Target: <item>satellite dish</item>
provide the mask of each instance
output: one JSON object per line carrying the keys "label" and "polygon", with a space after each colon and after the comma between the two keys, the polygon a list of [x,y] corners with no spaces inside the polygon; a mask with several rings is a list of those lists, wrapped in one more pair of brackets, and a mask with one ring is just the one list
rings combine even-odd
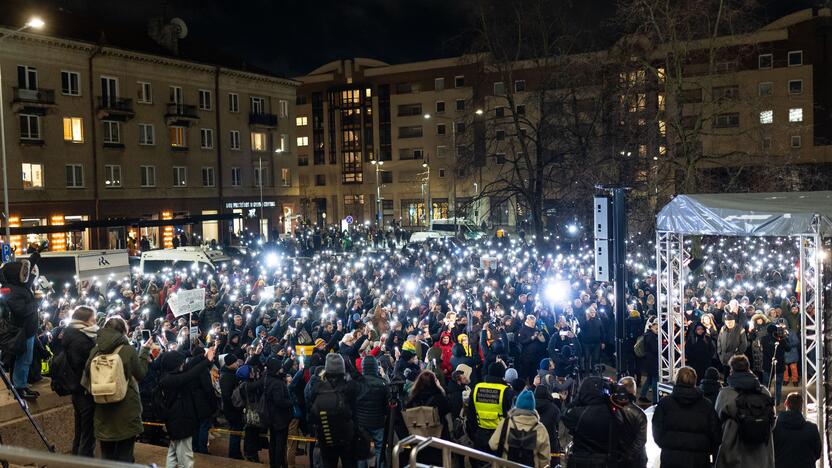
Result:
{"label": "satellite dish", "polygon": [[187,36],[188,32],[188,28],[185,22],[181,18],[175,17],[170,22],[176,29],[176,34],[179,39],[183,39]]}

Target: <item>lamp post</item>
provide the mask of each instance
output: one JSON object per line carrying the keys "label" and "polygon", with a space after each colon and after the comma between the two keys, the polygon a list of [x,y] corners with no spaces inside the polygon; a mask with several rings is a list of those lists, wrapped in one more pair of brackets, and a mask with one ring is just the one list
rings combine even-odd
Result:
{"label": "lamp post", "polygon": [[426,160],[426,162],[422,163],[422,167],[426,169],[425,188],[425,200],[426,204],[425,208],[426,216],[426,224],[425,226],[426,230],[430,230],[430,222],[432,219],[432,210],[430,190],[430,171],[429,160]]}
{"label": "lamp post", "polygon": [[[2,146],[0,152],[2,161],[3,183],[4,212],[5,224],[4,242],[10,246],[10,213],[9,202],[7,168],[7,159],[4,112],[5,104],[3,93],[3,88],[2,67],[0,67],[0,146]],[[44,21],[37,17],[33,17],[27,23],[10,34],[4,35],[0,37],[0,41],[27,29],[42,29],[45,25]]]}
{"label": "lamp post", "polygon": [[377,215],[376,215],[379,228],[383,228],[383,220],[382,201],[380,192],[381,184],[380,186],[379,174],[381,166],[384,164],[384,161],[374,160],[370,163],[375,167],[376,181],[376,195]]}

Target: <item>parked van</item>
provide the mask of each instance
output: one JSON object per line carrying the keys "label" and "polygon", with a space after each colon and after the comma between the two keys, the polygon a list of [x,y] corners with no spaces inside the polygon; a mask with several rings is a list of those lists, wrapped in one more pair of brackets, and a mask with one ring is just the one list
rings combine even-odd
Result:
{"label": "parked van", "polygon": [[486,235],[480,229],[479,227],[469,220],[462,218],[450,218],[448,219],[438,219],[432,220],[430,230],[433,231],[449,233],[451,235],[455,235],[455,233],[461,230],[466,240],[476,240]]}
{"label": "parked van", "polygon": [[[54,288],[58,291],[65,284],[75,285],[76,279],[81,282],[88,282],[96,280],[105,281],[109,279],[119,280],[130,277],[130,267],[127,249],[119,249],[117,250],[88,250],[57,252],[43,252],[38,263],[38,269],[39,275],[52,283]],[[17,259],[28,258],[28,255],[19,255]]]}
{"label": "parked van", "polygon": [[213,270],[217,270],[223,263],[233,260],[221,250],[214,250],[196,246],[187,246],[175,248],[152,250],[142,252],[139,268],[142,273],[149,274],[157,273],[168,267],[174,269],[186,267],[190,268],[195,263],[201,268],[206,265]]}

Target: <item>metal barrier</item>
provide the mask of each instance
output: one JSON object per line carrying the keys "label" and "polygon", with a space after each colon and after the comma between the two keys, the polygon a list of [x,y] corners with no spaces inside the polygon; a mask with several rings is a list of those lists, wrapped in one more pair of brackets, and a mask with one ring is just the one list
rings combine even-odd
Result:
{"label": "metal barrier", "polygon": [[133,464],[86,457],[40,451],[19,447],[7,445],[0,445],[0,460],[13,464],[22,465],[26,465],[47,466],[51,468],[146,468],[148,465]]}
{"label": "metal barrier", "polygon": [[528,468],[527,466],[498,457],[458,444],[442,439],[434,437],[427,437],[412,435],[399,441],[395,446],[392,453],[392,468],[399,468],[399,453],[403,447],[410,447],[416,445],[410,450],[409,461],[409,467],[414,468],[418,467],[417,460],[418,453],[423,449],[429,447],[441,449],[442,455],[442,464],[445,468],[453,466],[452,454],[456,454],[489,463],[494,467],[517,468]]}

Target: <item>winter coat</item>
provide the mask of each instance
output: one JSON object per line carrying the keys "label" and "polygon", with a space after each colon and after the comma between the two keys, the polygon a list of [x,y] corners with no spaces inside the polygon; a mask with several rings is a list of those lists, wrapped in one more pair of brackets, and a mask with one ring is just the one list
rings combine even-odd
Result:
{"label": "winter coat", "polygon": [[624,426],[623,430],[618,434],[617,441],[618,445],[616,454],[618,458],[617,466],[620,468],[645,468],[648,460],[646,455],[647,429],[648,422],[647,417],[643,410],[635,404],[635,398],[631,397],[629,403],[622,406],[620,411],[621,421]]}
{"label": "winter coat", "polygon": [[232,394],[238,385],[239,381],[236,376],[236,370],[223,366],[220,371],[220,380],[219,378],[223,414],[228,423],[235,426],[242,426],[243,422],[243,410],[235,407],[232,401]]}
{"label": "winter coat", "polygon": [[704,397],[710,401],[712,407],[715,406],[715,403],[720,390],[721,390],[722,386],[721,382],[718,380],[704,378],[700,381],[700,385],[699,387],[702,392]]}
{"label": "winter coat", "polygon": [[[452,350],[454,345],[449,332],[442,332],[438,341],[432,346],[441,350],[441,360],[440,367],[446,378],[449,377],[453,369],[451,365]],[[442,337],[448,336],[449,341],[447,345],[442,345]]]}
{"label": "winter coat", "polygon": [[276,375],[268,374],[257,382],[261,385],[254,390],[262,390],[264,395],[269,427],[276,430],[287,429],[293,417],[293,402],[283,374]]}
{"label": "winter coat", "polygon": [[142,407],[138,386],[138,382],[144,378],[148,368],[149,349],[143,346],[138,354],[129,343],[126,337],[117,330],[109,328],[102,328],[98,333],[95,347],[91,350],[90,355],[85,365],[85,372],[82,381],[82,385],[89,390],[90,386],[90,378],[89,374],[92,358],[99,354],[112,354],[118,346],[123,346],[118,353],[123,363],[125,375],[128,380],[128,388],[124,399],[119,402],[104,404],[95,404],[94,417],[94,428],[95,438],[102,441],[121,441],[136,437],[144,431],[141,417]]}
{"label": "winter coat", "polygon": [[705,332],[702,336],[694,335],[689,337],[685,345],[686,364],[693,368],[696,372],[699,379],[703,377],[706,369],[711,366],[711,361],[716,351],[716,345]]}
{"label": "winter coat", "polygon": [[555,402],[546,386],[541,385],[535,388],[534,392],[536,408],[540,421],[548,431],[550,448],[551,453],[560,452],[560,447],[558,435],[558,430],[561,417],[561,411],[559,405]]}
{"label": "winter coat", "polygon": [[[550,462],[550,437],[546,427],[540,421],[537,411],[512,408],[506,417],[499,422],[489,441],[489,446],[497,455],[507,460],[508,443],[507,445],[508,433],[510,429],[519,429],[525,431],[535,431],[537,440],[534,456],[535,460],[535,468],[543,468],[548,466]],[[505,437],[501,440],[503,433],[503,428],[505,424],[509,424]]]}
{"label": "winter coat", "polygon": [[36,264],[40,257],[40,253],[33,253],[30,258],[4,264],[1,269],[0,282],[7,291],[3,291],[4,299],[11,312],[11,324],[24,329],[25,338],[34,336],[38,327],[39,320],[38,313],[38,303],[31,289],[31,284],[35,277],[31,275],[31,270]]}
{"label": "winter coat", "polygon": [[564,425],[573,437],[572,446],[570,457],[577,457],[582,460],[581,464],[588,464],[606,466],[608,462],[608,458],[611,442],[609,436],[617,430],[616,422],[610,410],[608,397],[598,389],[600,378],[590,377],[583,380],[576,399],[573,403],[572,407],[567,410],[562,419]]}
{"label": "winter coat", "polygon": [[784,356],[786,364],[798,363],[800,359],[800,352],[801,348],[799,331],[790,331],[790,332],[787,338],[789,343],[789,349],[786,351]]}
{"label": "winter coat", "polygon": [[80,386],[80,381],[85,369],[86,363],[90,355],[90,351],[95,347],[95,341],[78,328],[71,325],[64,329],[62,334],[61,341],[67,360],[68,365],[75,373],[78,378],[79,385],[78,390],[79,393],[86,393],[86,389]]}
{"label": "winter coat", "polygon": [[773,434],[775,461],[775,468],[814,468],[822,452],[822,446],[817,424],[806,421],[800,411],[787,410],[778,415]]}
{"label": "winter coat", "polygon": [[603,322],[596,316],[594,318],[586,320],[581,326],[579,337],[580,340],[583,345],[597,345],[603,342],[605,337]]}
{"label": "winter coat", "polygon": [[[760,339],[762,350],[762,370],[765,372],[770,372],[772,359],[776,357],[776,366],[773,378],[779,378],[785,372],[786,362],[785,356],[786,352],[790,350],[790,343],[787,337],[778,340],[773,336],[768,334]],[[775,343],[779,343],[775,351]]]}
{"label": "winter coat", "polygon": [[666,468],[710,468],[710,456],[716,453],[721,441],[721,429],[719,420],[711,402],[707,400],[699,390],[693,387],[678,384],[674,387],[671,395],[659,401],[654,411],[652,422],[653,439],[661,449],[661,467]]}
{"label": "winter coat", "polygon": [[752,391],[758,387],[765,395],[770,395],[767,389],[762,387],[754,374],[746,372],[729,375],[727,380],[728,386],[723,388],[718,395],[716,403],[716,410],[720,420],[723,421],[723,436],[716,463],[716,468],[774,468],[773,442],[770,437],[768,444],[762,444],[755,446],[746,446],[739,438],[738,429],[736,400],[739,394],[739,390]]}
{"label": "winter coat", "polygon": [[727,366],[731,356],[744,354],[748,346],[747,336],[745,330],[736,324],[730,331],[727,327],[723,326],[719,333],[717,344],[717,354],[720,361],[723,365]]}
{"label": "winter coat", "polygon": [[654,377],[658,375],[658,335],[649,330],[644,335],[644,349],[645,353],[644,366],[644,370],[648,377]]}
{"label": "winter coat", "polygon": [[383,428],[386,414],[388,410],[388,392],[386,382],[380,377],[373,375],[364,375],[357,380],[358,386],[358,397],[356,403],[354,414],[358,427],[369,430]]}
{"label": "winter coat", "polygon": [[199,385],[203,374],[207,374],[210,367],[210,362],[206,360],[204,356],[197,356],[192,359],[188,370],[179,370],[163,374],[158,384],[164,393],[163,409],[165,412],[163,416],[168,434],[172,440],[179,440],[191,437],[199,426],[201,422],[192,395],[192,388]]}

